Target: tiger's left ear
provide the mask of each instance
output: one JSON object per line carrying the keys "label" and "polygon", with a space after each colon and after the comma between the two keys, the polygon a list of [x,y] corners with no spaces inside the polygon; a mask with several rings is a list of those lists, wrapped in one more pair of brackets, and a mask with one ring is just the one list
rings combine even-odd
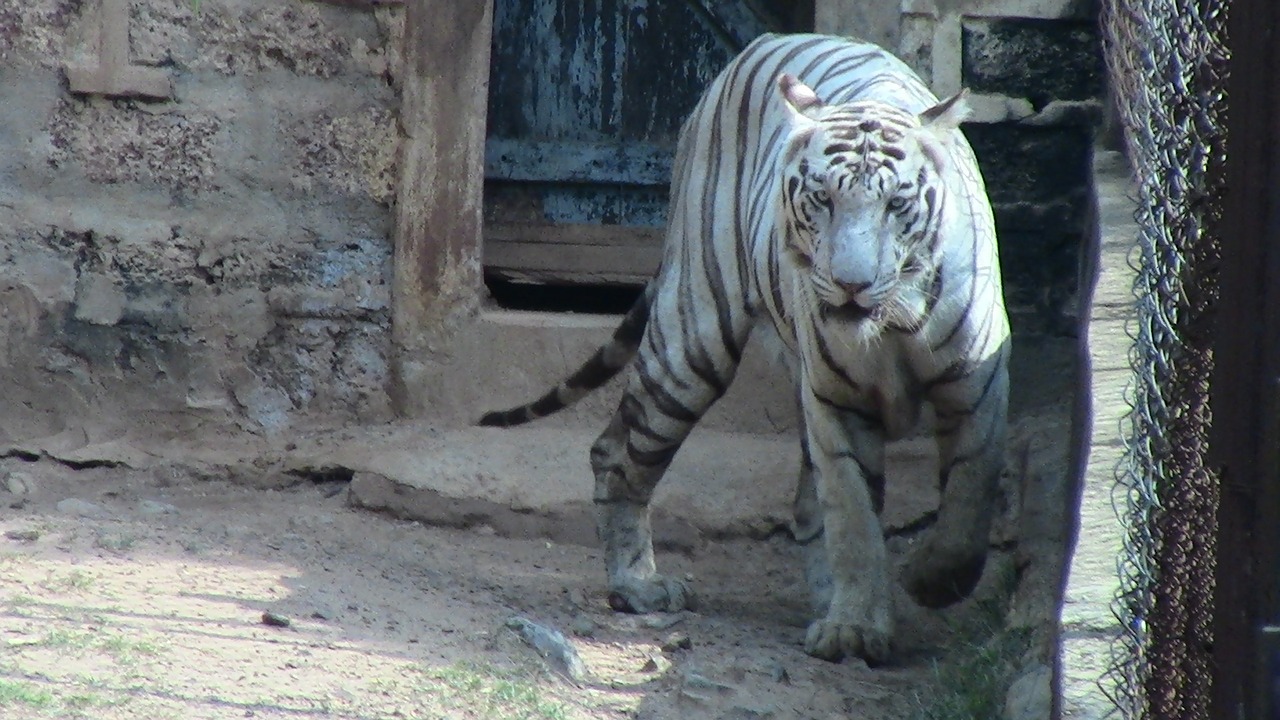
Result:
{"label": "tiger's left ear", "polygon": [[955,129],[965,120],[969,117],[970,109],[967,102],[968,90],[966,88],[934,106],[922,112],[919,116],[919,121],[923,127],[939,131]]}

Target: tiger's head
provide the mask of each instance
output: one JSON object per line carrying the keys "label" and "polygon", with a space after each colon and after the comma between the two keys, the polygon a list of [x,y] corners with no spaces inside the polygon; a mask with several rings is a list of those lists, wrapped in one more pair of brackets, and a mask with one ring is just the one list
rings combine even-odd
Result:
{"label": "tiger's head", "polygon": [[825,104],[803,83],[784,73],[776,82],[789,125],[781,160],[783,212],[779,221],[788,253],[805,270],[824,315],[854,320],[870,319],[875,326],[913,330],[923,322],[937,297],[937,269],[940,258],[939,240],[948,201],[946,167],[951,133],[967,115],[963,92],[917,115],[881,102],[859,101],[846,104]]}

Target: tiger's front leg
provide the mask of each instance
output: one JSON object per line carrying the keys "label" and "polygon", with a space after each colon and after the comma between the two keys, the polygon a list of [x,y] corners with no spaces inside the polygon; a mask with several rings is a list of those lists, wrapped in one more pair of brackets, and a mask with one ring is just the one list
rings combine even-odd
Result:
{"label": "tiger's front leg", "polygon": [[856,655],[874,666],[886,662],[892,653],[893,607],[887,555],[872,490],[883,487],[884,431],[877,425],[821,402],[812,392],[806,391],[802,402],[806,439],[811,457],[823,522],[824,541],[831,577],[831,597],[825,616],[810,624],[804,645],[807,654],[833,661]]}
{"label": "tiger's front leg", "polygon": [[919,547],[914,550],[903,572],[903,584],[917,602],[929,608],[946,607],[970,595],[980,580],[984,568],[1004,457],[1007,405],[1007,340],[1005,348],[975,366],[970,377],[938,388],[930,396],[936,411],[940,470],[941,500],[936,523]]}

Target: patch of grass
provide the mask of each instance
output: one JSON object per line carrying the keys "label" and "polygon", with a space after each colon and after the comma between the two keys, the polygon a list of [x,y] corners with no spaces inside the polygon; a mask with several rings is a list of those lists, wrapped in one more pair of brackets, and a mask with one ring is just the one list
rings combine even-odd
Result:
{"label": "patch of grass", "polygon": [[91,633],[56,628],[46,632],[44,636],[39,643],[43,647],[65,651],[90,649],[96,637]]}
{"label": "patch of grass", "polygon": [[8,613],[17,617],[29,617],[33,616],[32,609],[38,605],[38,601],[34,598],[28,595],[22,594],[16,594],[5,600],[5,607]]}
{"label": "patch of grass", "polygon": [[423,717],[434,717],[443,712],[452,717],[482,718],[498,720],[564,720],[569,717],[568,710],[564,705],[543,698],[539,689],[527,675],[481,663],[456,663],[447,667],[424,669],[419,684],[419,691],[430,698],[430,714]]}
{"label": "patch of grass", "polygon": [[84,592],[91,588],[95,582],[94,576],[82,570],[73,570],[65,575],[60,575],[50,572],[41,586],[48,591],[57,593]]}
{"label": "patch of grass", "polygon": [[131,662],[144,655],[149,656],[158,654],[161,650],[151,641],[131,638],[127,636],[100,632],[55,629],[47,632],[39,644],[42,646],[67,652],[99,651],[110,655],[120,662]]}
{"label": "patch of grass", "polygon": [[119,532],[100,531],[95,538],[95,546],[116,553],[126,553],[135,546],[137,540],[134,536]]}
{"label": "patch of grass", "polygon": [[9,717],[2,708],[22,705],[34,709],[57,713],[57,717],[92,717],[93,713],[85,713],[89,710],[117,706],[127,702],[127,698],[114,699],[93,690],[101,684],[95,681],[84,687],[74,684],[59,683],[53,691],[34,683],[14,680],[0,679],[0,717]]}
{"label": "patch of grass", "polygon": [[100,639],[96,646],[100,650],[108,653],[122,660],[128,660],[140,656],[154,656],[160,654],[160,648],[153,642],[143,639],[135,639],[120,635],[109,635]]}
{"label": "patch of grass", "polygon": [[1017,583],[1016,574],[1011,565],[996,566],[995,591],[992,596],[976,601],[972,613],[951,625],[959,646],[946,658],[933,665],[933,687],[927,698],[917,696],[917,708],[913,720],[987,720],[1001,716],[1008,689],[1018,668],[1017,663],[1027,650],[1031,639],[1029,630],[1011,630],[1003,627],[1009,601]]}
{"label": "patch of grass", "polygon": [[919,706],[915,716],[916,720],[987,720],[1001,716],[1008,688],[1016,670],[1016,662],[1028,646],[1025,633],[1005,632],[996,635],[984,643],[968,645],[946,660],[934,664],[934,690],[926,701],[917,696]]}
{"label": "patch of grass", "polygon": [[25,705],[37,708],[46,708],[52,706],[55,702],[54,696],[51,692],[31,683],[4,679],[0,679],[0,707],[15,705]]}
{"label": "patch of grass", "polygon": [[61,702],[64,707],[74,710],[81,710],[98,707],[103,707],[112,704],[112,702],[98,695],[87,693],[71,693],[61,698]]}

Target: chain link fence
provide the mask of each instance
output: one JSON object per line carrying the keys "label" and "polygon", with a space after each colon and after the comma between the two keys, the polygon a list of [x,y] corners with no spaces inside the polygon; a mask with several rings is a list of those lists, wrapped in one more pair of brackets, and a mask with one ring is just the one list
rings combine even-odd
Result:
{"label": "chain link fence", "polygon": [[1138,311],[1130,360],[1136,377],[1129,393],[1130,413],[1126,453],[1117,471],[1116,506],[1128,536],[1119,567],[1121,589],[1112,606],[1124,631],[1114,644],[1111,667],[1103,686],[1125,718],[1208,718],[1210,696],[1216,516],[1219,488],[1206,460],[1209,425],[1208,386],[1212,366],[1211,327],[1217,291],[1218,240],[1207,232],[1220,211],[1225,154],[1226,0],[1103,0],[1101,12],[1111,89],[1138,184],[1137,214],[1140,236],[1134,257]]}

